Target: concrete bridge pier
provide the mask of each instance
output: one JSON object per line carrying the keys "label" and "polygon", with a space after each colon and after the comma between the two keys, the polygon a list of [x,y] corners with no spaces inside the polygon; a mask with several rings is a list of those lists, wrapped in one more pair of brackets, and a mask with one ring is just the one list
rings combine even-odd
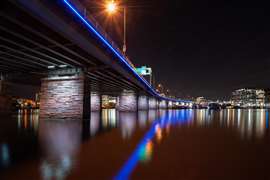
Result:
{"label": "concrete bridge pier", "polygon": [[0,83],[0,113],[10,113],[11,111],[11,97],[6,94],[6,90],[5,86],[6,87],[5,81],[1,76]]}
{"label": "concrete bridge pier", "polygon": [[135,92],[133,91],[124,90],[120,95],[119,95],[117,104],[116,109],[120,111],[127,112],[133,112],[137,111],[137,96]]}
{"label": "concrete bridge pier", "polygon": [[99,111],[101,110],[102,102],[101,95],[97,92],[91,92],[91,99],[90,97],[91,101],[91,111]]}
{"label": "concrete bridge pier", "polygon": [[42,79],[41,87],[40,110],[40,117],[46,119],[90,119],[90,85],[89,80],[83,72],[79,70],[75,69],[76,70],[66,70],[49,73],[49,77]]}
{"label": "concrete bridge pier", "polygon": [[157,109],[158,105],[157,107],[157,100],[155,98],[151,97],[149,99],[149,109],[153,109],[151,110],[156,109]]}
{"label": "concrete bridge pier", "polygon": [[0,94],[3,94],[4,92],[4,80],[2,79],[0,79]]}
{"label": "concrete bridge pier", "polygon": [[173,102],[172,101],[168,101],[167,103],[167,107],[168,109],[172,109],[173,107]]}
{"label": "concrete bridge pier", "polygon": [[148,110],[149,108],[149,101],[147,96],[145,95],[139,95],[138,98],[138,110]]}
{"label": "concrete bridge pier", "polygon": [[166,109],[167,107],[167,102],[164,100],[158,101],[159,103],[159,109]]}

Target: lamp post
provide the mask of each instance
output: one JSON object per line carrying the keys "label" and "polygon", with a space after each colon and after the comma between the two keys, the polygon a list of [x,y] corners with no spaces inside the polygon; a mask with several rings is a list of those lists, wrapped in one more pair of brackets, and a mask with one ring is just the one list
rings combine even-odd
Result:
{"label": "lamp post", "polygon": [[123,24],[124,28],[123,26],[124,31],[124,35],[123,46],[123,52],[125,56],[126,52],[126,47],[127,49],[126,44],[126,6],[123,7],[124,11],[124,26]]}
{"label": "lamp post", "polygon": [[[123,19],[124,17],[123,21],[124,19],[123,28],[123,35],[124,33],[123,37],[124,35],[123,40],[123,45],[122,49],[124,56],[126,53],[127,48],[126,43],[126,16],[127,12],[126,12],[127,10],[125,9],[127,9],[125,5],[123,7]],[[106,8],[107,11],[110,15],[113,14],[117,11],[118,7],[118,5],[114,2],[116,1],[112,0],[108,2],[107,1]]]}

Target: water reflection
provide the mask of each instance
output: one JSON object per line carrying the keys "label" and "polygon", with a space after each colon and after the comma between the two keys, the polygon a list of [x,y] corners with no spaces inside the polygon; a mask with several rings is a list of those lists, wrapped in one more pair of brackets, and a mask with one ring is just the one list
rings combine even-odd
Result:
{"label": "water reflection", "polygon": [[104,109],[101,111],[92,111],[90,116],[90,120],[83,120],[83,133],[82,131],[83,139],[86,140],[90,137],[94,137],[95,136],[99,133],[105,132],[117,127],[118,123],[118,117],[117,113],[119,113],[114,109]]}
{"label": "water reflection", "polygon": [[117,113],[115,109],[103,109],[102,112],[102,127],[105,129],[111,128],[115,128],[117,126],[117,122],[116,113]]}
{"label": "water reflection", "polygon": [[237,130],[242,138],[246,138],[248,139],[253,137],[260,138],[264,137],[266,129],[268,128],[269,111],[265,109],[227,109],[219,111],[207,110],[193,110],[195,124],[200,127],[217,126],[221,128],[230,128],[237,129]]}
{"label": "water reflection", "polygon": [[[140,128],[140,133],[145,132],[144,136],[140,141],[133,152],[115,178],[127,178],[136,166],[141,163],[145,164],[149,162],[153,159],[155,151],[159,148],[172,132],[183,127],[192,128],[219,128],[232,130],[231,133],[236,133],[237,137],[241,138],[245,141],[250,141],[259,139],[263,139],[266,135],[269,124],[269,111],[262,109],[227,109],[219,111],[201,110],[162,110],[158,111],[154,110],[134,112],[119,112],[114,109],[110,109],[99,112],[92,112],[90,121],[49,121],[39,120],[38,111],[19,111],[13,122],[12,127],[7,125],[9,121],[2,121],[1,126],[4,129],[0,133],[2,137],[0,145],[0,168],[9,168],[13,162],[17,154],[16,149],[22,149],[26,147],[30,149],[29,142],[33,143],[35,135],[38,131],[38,137],[42,152],[40,167],[40,172],[43,179],[65,179],[76,166],[78,151],[80,150],[82,137],[85,135],[84,141],[95,141],[95,136],[112,131],[117,131],[121,133],[111,133],[115,137],[106,136],[106,138],[118,139],[125,140],[123,144],[129,144],[134,140],[132,139]],[[30,139],[29,137],[33,138],[16,146],[13,144],[19,144],[9,137],[15,131],[9,132],[13,128],[19,132],[19,139],[21,142],[23,137]],[[118,151],[117,142],[113,150]],[[99,147],[91,146],[90,150]],[[29,151],[30,157],[33,152]],[[21,152],[20,157],[25,152]]]}
{"label": "water reflection", "polygon": [[[269,126],[269,111],[265,109],[228,109],[217,111],[201,109],[202,110],[184,110],[180,111],[180,115],[182,112],[181,118],[186,118],[191,116],[191,113],[193,118],[189,122],[190,125],[194,125],[204,127],[215,125],[217,125],[220,127],[233,128],[237,128],[243,138],[249,138],[253,137],[262,138]],[[125,139],[131,136],[133,131],[137,128],[135,124],[138,124],[138,127],[143,129],[150,125],[155,120],[159,117],[163,116],[166,112],[166,110],[162,110],[158,111],[154,110],[144,111],[140,111],[136,113],[122,112],[118,112],[114,109],[107,109],[100,112],[91,112],[91,119],[88,123],[87,127],[84,131],[88,130],[91,136],[95,136],[99,131],[120,127],[122,134]],[[19,130],[33,130],[37,132],[39,128],[39,110],[19,110],[17,116],[17,126]]]}
{"label": "water reflection", "polygon": [[[225,111],[225,112],[224,116],[220,116],[220,127],[224,127],[237,129],[240,134],[241,137],[249,139],[253,137],[257,138],[261,138],[264,137],[265,132],[267,128],[267,122],[266,122],[269,117],[268,116],[268,110],[262,109],[246,109],[242,110],[228,109],[223,111]],[[221,114],[224,112],[222,111],[219,113]],[[226,121],[226,124],[222,123]]]}
{"label": "water reflection", "polygon": [[73,120],[75,121],[68,121],[46,120],[41,120],[39,132],[39,141],[42,147],[42,151],[44,154],[42,160],[40,168],[41,172],[42,179],[64,179],[70,172],[76,161],[76,157],[80,146],[81,140],[81,121]]}
{"label": "water reflection", "polygon": [[149,110],[148,113],[148,119],[150,123],[154,121],[157,117],[157,111],[155,110]]}
{"label": "water reflection", "polygon": [[143,129],[147,126],[148,112],[149,111],[139,111],[138,114],[138,119],[139,127]]}
{"label": "water reflection", "polygon": [[95,112],[91,112],[90,125],[90,135],[92,136],[96,135],[96,134],[100,128],[100,112],[98,111],[93,111]]}
{"label": "water reflection", "polygon": [[124,139],[129,139],[134,131],[136,126],[137,113],[133,112],[119,112],[119,117],[120,127],[123,140]]}
{"label": "water reflection", "polygon": [[25,109],[23,110],[18,110],[17,119],[18,130],[19,129],[32,129],[37,132],[38,131],[39,121],[39,110],[29,110]]}
{"label": "water reflection", "polygon": [[8,144],[4,143],[3,143],[1,144],[0,145],[0,168],[3,167],[7,167],[10,163],[10,153]]}
{"label": "water reflection", "polygon": [[[260,138],[264,137],[266,130],[268,122],[268,110],[262,110],[264,109],[257,110],[253,109],[243,110],[228,109],[220,111],[206,110],[184,110],[168,111],[164,114],[163,112],[158,112],[160,118],[155,120],[132,154],[122,168],[118,173],[114,179],[128,179],[130,175],[135,168],[139,163],[144,163],[149,161],[152,157],[155,146],[158,146],[164,138],[165,133],[168,135],[172,126],[182,126],[184,125],[190,127],[208,127],[231,128],[236,129],[241,134],[240,136],[244,138],[251,138],[254,134],[256,138]],[[152,115],[154,114],[152,111]]]}
{"label": "water reflection", "polygon": [[163,129],[167,129],[169,125],[170,126],[171,126],[179,124],[184,124],[191,120],[191,114],[186,111],[168,111],[166,114],[164,110],[164,112],[159,112],[161,118],[154,121],[150,128],[140,142],[121,170],[118,173],[115,178],[116,179],[128,179],[131,173],[140,162],[144,163],[150,160],[153,152],[154,150],[154,142],[156,136],[156,142],[160,143],[162,139],[162,133]]}

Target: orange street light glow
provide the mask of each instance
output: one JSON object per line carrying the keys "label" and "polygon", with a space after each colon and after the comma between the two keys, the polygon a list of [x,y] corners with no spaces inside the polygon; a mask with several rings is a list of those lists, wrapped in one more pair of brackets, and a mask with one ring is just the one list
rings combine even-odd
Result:
{"label": "orange street light glow", "polygon": [[109,1],[111,2],[108,2],[106,6],[107,12],[111,14],[115,12],[117,10],[117,6],[115,2],[113,1]]}

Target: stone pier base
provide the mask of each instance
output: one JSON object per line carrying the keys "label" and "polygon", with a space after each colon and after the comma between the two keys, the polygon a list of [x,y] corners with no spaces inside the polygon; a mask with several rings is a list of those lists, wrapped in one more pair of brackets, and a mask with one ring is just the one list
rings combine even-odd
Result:
{"label": "stone pier base", "polygon": [[6,95],[6,87],[5,80],[0,79],[0,111],[1,115],[2,113],[6,114],[7,113],[11,113],[12,100],[11,97]]}
{"label": "stone pier base", "polygon": [[117,108],[117,110],[122,111],[128,112],[132,112],[137,111],[137,97],[135,92],[131,91],[123,91],[120,95],[118,99]]}
{"label": "stone pier base", "polygon": [[173,107],[173,102],[172,101],[168,101],[167,103],[167,107],[168,109],[172,109]]}
{"label": "stone pier base", "polygon": [[40,117],[47,119],[47,118],[52,119],[82,119],[82,118],[86,119],[90,118],[90,85],[87,78],[83,75],[74,75],[72,76],[62,76],[64,77],[59,76],[46,78],[42,80],[41,88],[40,109]]}
{"label": "stone pier base", "polygon": [[138,110],[148,110],[149,106],[148,97],[144,95],[140,95],[138,98]]}
{"label": "stone pier base", "polygon": [[164,100],[160,101],[159,102],[159,109],[166,109],[167,107],[167,102]]}
{"label": "stone pier base", "polygon": [[4,94],[4,88],[5,90],[4,85],[4,80],[0,79],[0,94]]}
{"label": "stone pier base", "polygon": [[11,97],[3,95],[0,95],[0,111],[1,115],[2,113],[6,114],[7,113],[11,113],[11,108],[12,102]]}
{"label": "stone pier base", "polygon": [[101,97],[99,93],[95,92],[91,92],[91,111],[100,111],[101,109]]}
{"label": "stone pier base", "polygon": [[157,109],[157,100],[154,98],[149,98],[149,109]]}

